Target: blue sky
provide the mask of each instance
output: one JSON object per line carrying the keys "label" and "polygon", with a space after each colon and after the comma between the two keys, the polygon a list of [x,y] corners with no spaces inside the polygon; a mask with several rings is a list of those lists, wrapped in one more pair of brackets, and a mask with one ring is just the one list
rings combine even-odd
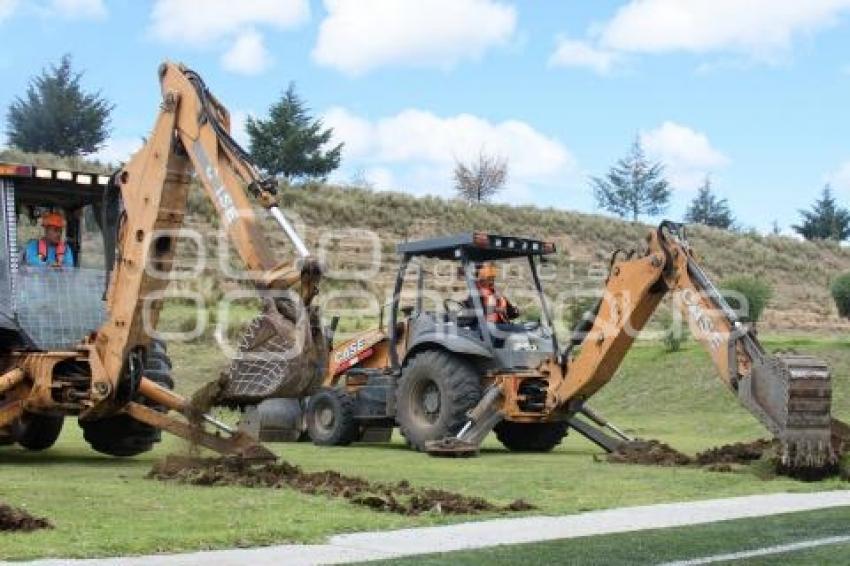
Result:
{"label": "blue sky", "polygon": [[829,180],[842,201],[850,204],[850,0],[632,0],[628,1],[436,0],[113,0],[0,0],[1,68],[4,78],[0,104],[4,109],[25,87],[30,76],[68,51],[85,74],[84,83],[116,103],[112,138],[101,156],[114,160],[126,158],[152,126],[159,99],[156,69],[162,59],[180,60],[202,73],[210,87],[232,112],[238,137],[247,114],[263,114],[290,81],[347,145],[337,180],[365,178],[376,187],[450,196],[452,163],[483,150],[507,157],[512,175],[501,200],[596,212],[587,178],[602,173],[640,135],[650,156],[663,161],[676,191],[666,216],[679,219],[701,180],[710,173],[716,192],[728,199],[741,223],[767,231],[775,219],[786,231]]}

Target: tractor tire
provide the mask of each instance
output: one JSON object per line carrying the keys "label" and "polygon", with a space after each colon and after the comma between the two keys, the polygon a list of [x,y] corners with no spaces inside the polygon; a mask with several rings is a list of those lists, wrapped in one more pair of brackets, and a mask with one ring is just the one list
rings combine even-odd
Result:
{"label": "tractor tire", "polygon": [[13,426],[13,437],[17,443],[28,450],[39,451],[52,447],[60,435],[64,421],[64,416],[43,415],[32,413],[24,413]]}
{"label": "tractor tire", "polygon": [[[132,457],[151,450],[155,444],[161,440],[161,431],[138,421],[125,414],[118,415],[94,421],[81,421],[79,425],[83,428],[84,438],[95,451],[115,457]],[[169,390],[175,388],[171,373],[172,364],[167,354],[166,346],[162,341],[154,340],[149,347],[144,364],[144,376]],[[162,412],[167,412],[167,409],[139,396],[135,400]]]}
{"label": "tractor tire", "polygon": [[467,421],[467,412],[477,404],[482,394],[481,377],[472,365],[462,357],[443,350],[434,349],[419,352],[403,366],[396,393],[396,418],[402,434],[410,446],[419,451],[425,451],[426,443],[457,434]]}
{"label": "tractor tire", "polygon": [[354,415],[354,400],[346,391],[337,389],[323,389],[310,396],[307,407],[306,418],[308,435],[314,444],[320,446],[347,446],[357,439],[360,430]]}
{"label": "tractor tire", "polygon": [[563,421],[532,423],[522,423],[502,421],[493,428],[498,439],[508,450],[516,452],[549,452],[562,442],[568,431],[568,423]]}

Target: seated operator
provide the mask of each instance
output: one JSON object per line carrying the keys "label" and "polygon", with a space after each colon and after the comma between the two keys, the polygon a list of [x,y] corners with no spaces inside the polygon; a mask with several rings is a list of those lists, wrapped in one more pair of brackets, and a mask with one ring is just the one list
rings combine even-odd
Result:
{"label": "seated operator", "polygon": [[62,231],[65,226],[65,221],[61,214],[54,212],[49,212],[42,215],[41,222],[44,229],[44,238],[30,240],[25,247],[23,257],[23,263],[29,266],[74,267],[74,259],[72,250],[63,237]]}
{"label": "seated operator", "polygon": [[[510,324],[510,321],[519,316],[519,310],[495,289],[495,281],[497,270],[496,266],[491,263],[486,263],[478,266],[476,276],[476,288],[480,297],[486,320],[496,324]],[[467,308],[472,308],[474,304],[471,297],[465,301]]]}

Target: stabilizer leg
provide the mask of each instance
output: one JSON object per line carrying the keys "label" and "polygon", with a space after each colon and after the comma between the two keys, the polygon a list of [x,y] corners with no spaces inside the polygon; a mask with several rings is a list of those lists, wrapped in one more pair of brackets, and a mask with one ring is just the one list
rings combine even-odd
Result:
{"label": "stabilizer leg", "polygon": [[[156,403],[183,414],[189,422],[185,422],[135,402],[129,403],[125,409],[131,417],[153,427],[167,431],[196,444],[226,455],[231,455],[250,460],[276,460],[277,456],[259,443],[256,439],[225,424],[205,413],[198,413],[185,398],[143,377],[138,392]],[[204,429],[203,423],[210,424],[226,436],[210,433]]]}

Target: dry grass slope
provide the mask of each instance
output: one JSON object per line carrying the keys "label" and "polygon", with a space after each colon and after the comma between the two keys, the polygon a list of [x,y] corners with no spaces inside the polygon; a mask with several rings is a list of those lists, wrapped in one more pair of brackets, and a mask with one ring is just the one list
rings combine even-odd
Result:
{"label": "dry grass slope", "polygon": [[[616,248],[628,250],[639,246],[651,226],[599,215],[546,208],[492,204],[470,206],[462,202],[432,197],[417,198],[407,194],[313,183],[305,186],[284,188],[280,197],[283,208],[297,215],[306,225],[306,239],[314,244],[326,229],[358,228],[372,230],[380,235],[385,263],[377,283],[382,288],[388,286],[395,263],[393,251],[396,241],[475,230],[531,236],[554,240],[560,249],[556,263],[561,267],[572,266],[579,280],[557,281],[552,292],[582,283],[581,274],[590,265],[602,267]],[[850,326],[839,318],[828,291],[829,283],[837,274],[850,270],[850,250],[830,242],[803,242],[787,236],[764,236],[748,233],[736,233],[699,226],[689,227],[690,240],[709,273],[718,281],[730,276],[751,275],[769,282],[774,287],[774,295],[765,313],[763,326],[770,329],[797,329],[848,330]],[[45,154],[29,154],[13,150],[0,151],[0,160],[103,171],[109,170],[107,165]],[[212,234],[217,223],[212,205],[199,189],[191,193],[189,225]],[[271,234],[270,242],[281,249],[288,247],[281,235]],[[212,273],[201,284],[219,286],[219,278]],[[585,286],[595,287],[599,283],[583,281]],[[340,282],[328,281],[328,286],[339,287]],[[210,250],[215,247],[210,237]]]}
{"label": "dry grass slope", "polygon": [[[418,198],[399,193],[376,192],[359,188],[311,185],[303,188],[290,188],[283,191],[282,201],[285,207],[298,214],[310,228],[334,226],[371,229],[379,233],[383,240],[393,241],[473,230],[482,230],[552,239],[558,244],[560,264],[606,263],[614,250],[637,248],[652,226],[604,216],[547,208],[493,204],[469,206],[461,202],[430,197]],[[839,273],[850,269],[850,251],[832,242],[805,242],[784,236],[763,236],[747,233],[734,233],[702,226],[689,227],[689,238],[708,272],[718,281],[731,276],[750,275],[766,280],[774,287],[775,293],[765,315],[765,326],[772,328],[846,328],[838,317],[827,288],[831,280]]]}

